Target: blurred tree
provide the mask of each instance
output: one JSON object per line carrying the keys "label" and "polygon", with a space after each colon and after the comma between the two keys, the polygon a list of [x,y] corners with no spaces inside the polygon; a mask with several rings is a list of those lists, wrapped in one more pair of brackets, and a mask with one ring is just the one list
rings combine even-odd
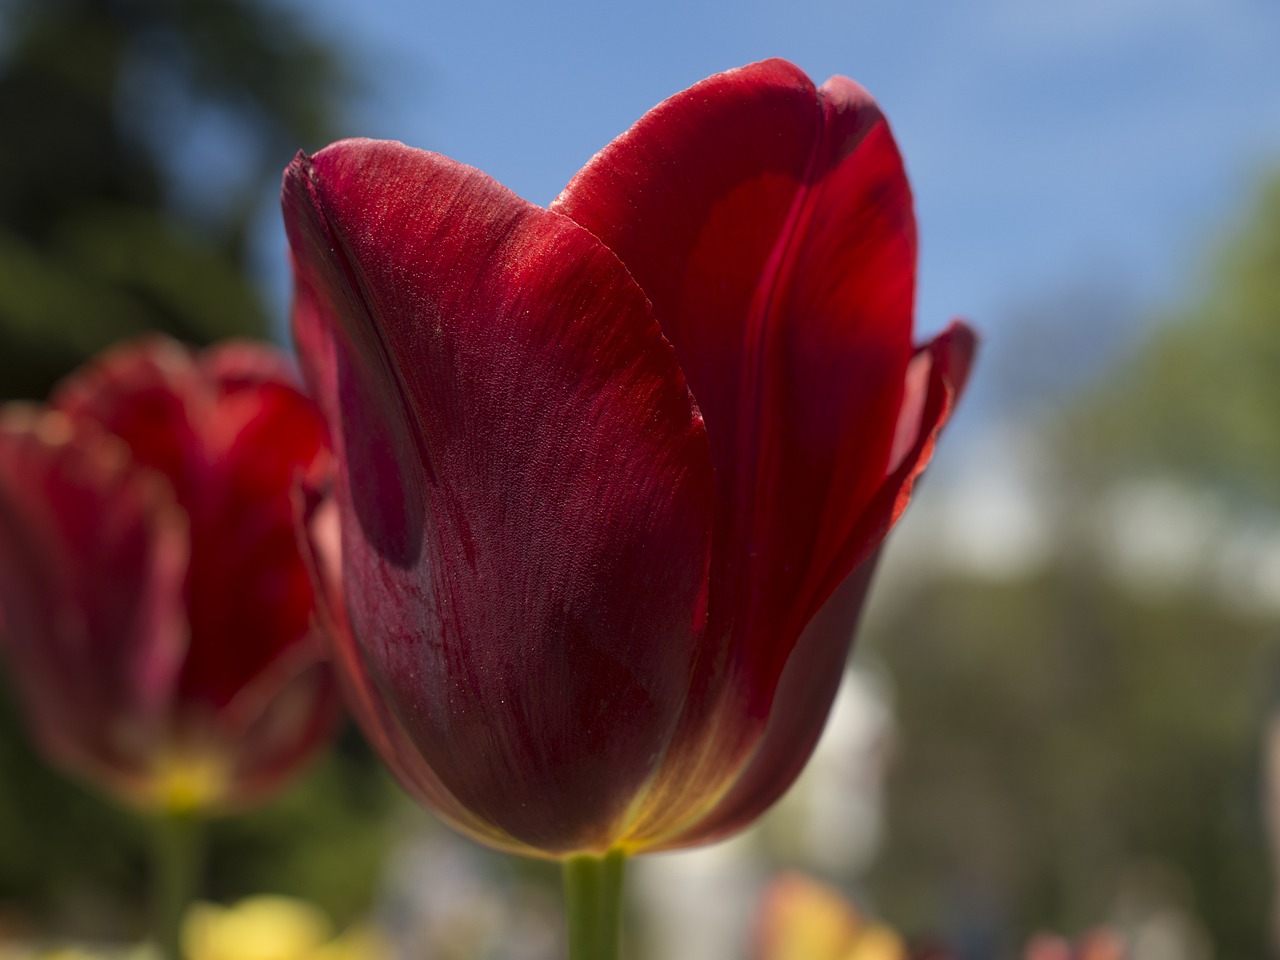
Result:
{"label": "blurred tree", "polygon": [[[968,957],[1009,956],[1017,933],[1042,928],[1073,931],[1124,914],[1175,908],[1202,925],[1219,959],[1267,956],[1272,880],[1261,814],[1261,741],[1280,675],[1276,600],[1250,608],[1209,580],[1159,589],[1119,576],[1113,523],[1135,519],[1106,513],[1111,494],[1137,478],[1205,493],[1238,530],[1262,537],[1261,517],[1275,529],[1280,507],[1280,189],[1279,177],[1263,187],[1244,224],[1224,243],[1190,305],[1150,328],[1148,340],[1057,410],[1038,410],[1034,435],[1052,452],[1057,542],[1048,568],[997,582],[952,569],[870,623],[866,641],[889,662],[897,681],[903,747],[889,796],[890,839],[872,882],[883,912],[908,929],[946,929]],[[1135,529],[1150,554],[1179,516],[1147,516]],[[1226,569],[1201,556],[1197,570]]]}
{"label": "blurred tree", "polygon": [[1070,413],[1064,438],[1074,443],[1070,456],[1082,466],[1089,465],[1099,476],[1164,471],[1214,489],[1242,503],[1274,511],[1280,509],[1280,429],[1276,429],[1280,400],[1280,178],[1278,174],[1260,189],[1243,226],[1222,245],[1197,301],[1159,323],[1149,341],[1111,376],[1106,384]]}
{"label": "blurred tree", "polygon": [[313,147],[327,140],[347,77],[338,55],[310,32],[297,12],[255,0],[8,0],[0,49],[0,124],[6,143],[0,154],[0,396],[43,396],[57,378],[108,343],[152,328],[201,344],[229,334],[264,335],[268,327],[262,299],[247,274],[247,236],[264,194],[298,146]]}
{"label": "blurred tree", "polygon": [[[1231,611],[1203,593],[1139,597],[1108,578],[1105,568],[1066,560],[1031,580],[1000,582],[952,577],[895,610],[867,639],[887,659],[898,681],[901,752],[888,797],[890,840],[873,878],[881,909],[904,928],[978,938],[983,948],[961,956],[1003,956],[985,937],[1003,937],[1006,952],[1026,932],[1049,927],[1079,932],[1114,915],[1121,901],[1138,893],[1163,898],[1205,924],[1222,957],[1258,957],[1265,954],[1270,883],[1257,786],[1260,727],[1275,665],[1275,623]],[[1141,887],[1152,872],[1175,878],[1155,892]]]}
{"label": "blurred tree", "polygon": [[[266,335],[268,311],[249,274],[249,237],[254,217],[274,196],[282,169],[299,147],[314,148],[329,140],[350,79],[344,58],[310,29],[300,11],[266,0],[0,0],[0,387],[0,397],[43,397],[56,380],[102,347],[127,336],[158,328],[197,344],[229,335]],[[20,923],[68,933],[129,934],[142,928],[147,838],[144,824],[46,769],[27,745],[0,675],[0,923],[16,912]],[[232,898],[266,890],[301,893],[345,918],[366,904],[386,840],[383,821],[396,793],[358,739],[349,735],[298,789],[260,813],[215,825],[209,891]]]}

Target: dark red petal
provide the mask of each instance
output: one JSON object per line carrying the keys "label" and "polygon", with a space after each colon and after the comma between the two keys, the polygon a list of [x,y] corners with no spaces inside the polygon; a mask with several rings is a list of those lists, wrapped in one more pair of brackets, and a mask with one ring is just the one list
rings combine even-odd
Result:
{"label": "dark red petal", "polygon": [[299,320],[303,366],[333,421],[349,617],[374,684],[430,769],[461,806],[518,841],[552,853],[608,846],[625,820],[631,801],[652,772],[684,699],[704,609],[713,481],[706,436],[674,357],[639,290],[614,255],[573,222],[524,202],[476,170],[397,144],[349,140],[295,161],[285,176],[283,203],[301,287],[315,294],[322,334]]}
{"label": "dark red petal", "polygon": [[[649,297],[665,334],[674,344],[706,420],[718,472],[725,542],[719,544],[712,604],[718,586],[746,611],[763,593],[775,609],[805,581],[820,574],[884,477],[910,346],[916,238],[910,194],[896,146],[876,105],[860,86],[836,77],[818,91],[794,65],[774,60],[712,77],[659,106],[593,159],[552,206],[587,227],[618,254]],[[789,619],[797,631],[817,607],[803,611],[766,610],[771,627]],[[785,661],[785,648],[763,658]]]}
{"label": "dark red petal", "polygon": [[341,582],[341,537],[338,507],[332,498],[322,498],[313,494],[299,516],[299,532],[316,592],[318,625],[330,640],[332,659],[349,709],[371,745],[408,792],[454,828],[490,845],[514,853],[537,854],[490,824],[483,822],[456,800],[430,768],[408,734],[393,715],[372,680],[363,655],[352,634]]}
{"label": "dark red petal", "polygon": [[[791,653],[778,684],[767,721],[746,763],[736,774],[732,785],[711,805],[698,805],[679,789],[684,776],[716,769],[706,762],[695,768],[698,755],[673,753],[653,788],[654,797],[667,799],[650,803],[653,812],[641,822],[632,839],[637,848],[670,849],[707,843],[728,836],[754,821],[786,791],[800,772],[820,736],[837,689],[875,562],[875,553],[842,582],[818,584],[817,593],[828,597],[804,630]],[[938,436],[965,386],[976,348],[976,335],[959,321],[917,351],[907,371],[890,471],[856,526],[832,568],[837,570],[849,559],[874,551],[906,508],[915,481],[928,464]],[[719,732],[716,739],[731,742],[731,734]]]}
{"label": "dark red petal", "polygon": [[[845,544],[835,569],[846,559],[860,557],[880,544],[907,507],[915,482],[930,461],[940,432],[952,413],[967,382],[978,342],[974,331],[962,321],[955,321],[933,340],[918,349],[908,370],[901,415],[895,431],[897,435],[891,469]],[[839,583],[839,579],[819,585],[818,592],[829,594]]]}
{"label": "dark red petal", "polygon": [[314,595],[295,539],[290,492],[295,482],[316,470],[319,463],[328,460],[327,431],[315,405],[291,386],[269,382],[236,389],[218,400],[216,417],[204,429],[211,460],[211,490],[217,490],[217,501],[199,512],[204,523],[193,532],[192,572],[187,586],[192,629],[192,646],[182,681],[185,699],[230,710],[244,688],[257,684],[260,676],[281,669],[276,662],[315,658],[314,644],[307,640]]}
{"label": "dark red petal", "polygon": [[844,667],[876,564],[877,554],[866,560],[830,597],[802,632],[780,677],[767,724],[747,764],[731,788],[704,817],[659,846],[666,849],[705,844],[731,835],[750,825],[785,793],[805,766],[822,733],[844,673]]}
{"label": "dark red petal", "polygon": [[159,474],[134,465],[124,444],[90,423],[77,423],[58,413],[11,405],[0,416],[0,615],[13,674],[34,731],[53,760],[127,794],[137,789],[166,733],[165,722],[186,646],[186,621],[181,588],[188,561],[187,525],[168,485]]}
{"label": "dark red petal", "polygon": [[[592,160],[551,207],[586,227],[616,252],[651,300],[659,323],[675,347],[708,426],[719,492],[710,599],[711,633],[731,639],[724,653],[701,662],[693,698],[663,775],[675,789],[732,775],[763,728],[780,675],[802,630],[840,581],[869,556],[876,543],[861,538],[853,552],[848,547],[887,472],[910,355],[916,234],[910,194],[897,147],[875,103],[856,83],[835,77],[818,90],[795,66],[776,59],[713,77],[658,106]],[[670,814],[677,806],[669,797],[656,804]]]}

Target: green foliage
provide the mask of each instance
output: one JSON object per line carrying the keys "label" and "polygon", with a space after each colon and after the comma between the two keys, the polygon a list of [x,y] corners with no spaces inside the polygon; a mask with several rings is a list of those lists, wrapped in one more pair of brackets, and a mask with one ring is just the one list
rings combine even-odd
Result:
{"label": "green foliage", "polygon": [[95,935],[126,936],[141,930],[140,913],[143,860],[148,848],[145,827],[137,818],[115,808],[50,770],[30,748],[9,698],[0,698],[0,795],[0,903],[6,912],[24,915],[27,923]]}
{"label": "green foliage", "polygon": [[1274,510],[1280,508],[1280,431],[1275,427],[1280,404],[1280,179],[1278,175],[1261,189],[1243,227],[1219,252],[1204,292],[1194,304],[1166,319],[1142,348],[1067,423],[1080,449],[1073,452],[1102,473],[1165,470]]}
{"label": "green foliage", "polygon": [[[267,0],[8,0],[0,10],[0,276],[0,397],[44,397],[56,380],[109,344],[153,329],[199,345],[228,336],[264,336],[268,313],[248,271],[247,235],[264,201],[273,203],[281,171],[299,147],[314,148],[328,139],[349,78],[336,51],[313,35],[301,14]],[[0,683],[0,913],[47,930],[113,937],[135,936],[145,925],[148,825],[46,768],[22,734],[6,684]],[[214,824],[208,891],[227,898],[268,891],[302,894],[344,920],[366,906],[386,843],[384,822],[395,801],[385,774],[357,740],[350,737],[300,785],[259,813]]]}
{"label": "green foliage", "polygon": [[1108,918],[1129,874],[1142,865],[1157,865],[1189,880],[1192,910],[1205,922],[1225,956],[1262,956],[1269,902],[1268,861],[1259,812],[1259,742],[1276,655],[1274,624],[1230,613],[1208,595],[1138,598],[1110,581],[1098,566],[1064,564],[1033,580],[1001,583],[954,579],[928,591],[927,601],[904,604],[868,638],[898,677],[898,707],[904,740],[888,803],[892,841],[880,860],[877,883],[885,911],[905,926],[928,930],[946,916],[949,897],[984,892],[1009,911],[1013,931],[1050,927],[1075,932]]}
{"label": "green foliage", "polygon": [[263,809],[214,822],[210,834],[212,857],[206,891],[213,898],[227,903],[250,894],[266,891],[302,898],[323,908],[341,926],[367,913],[395,832],[393,814],[417,811],[353,728],[348,728],[335,750],[319,763],[299,784]]}
{"label": "green foliage", "polygon": [[895,674],[903,743],[888,802],[892,833],[873,882],[883,911],[905,927],[926,930],[946,924],[958,905],[1012,935],[1043,927],[1071,932],[1114,918],[1117,905],[1141,890],[1183,910],[1204,926],[1219,958],[1251,958],[1267,954],[1272,876],[1262,815],[1262,734],[1274,708],[1280,664],[1276,618],[1241,612],[1208,583],[1200,589],[1142,593],[1113,576],[1103,545],[1084,534],[1101,495],[1127,477],[1160,477],[1232,505],[1239,517],[1274,516],[1280,505],[1280,190],[1279,178],[1264,186],[1241,228],[1213,259],[1209,276],[1192,304],[1154,326],[1142,347],[1066,406],[1040,415],[1038,433],[1056,453],[1052,472],[1062,523],[1051,566],[1027,578],[992,583],[955,574],[929,584],[874,625],[865,640],[878,649]]}
{"label": "green foliage", "polygon": [[[19,911],[39,927],[88,938],[137,939],[147,928],[146,905],[150,902],[148,858],[152,825],[146,817],[119,808],[49,769],[27,743],[11,705],[0,699],[0,828],[0,904],[6,912]],[[379,869],[391,842],[390,815],[407,801],[360,739],[350,730],[297,784],[260,810],[207,823],[208,856],[203,886],[203,895],[226,902],[269,891],[303,897],[327,910],[341,925],[366,911],[376,890]]]}
{"label": "green foliage", "polygon": [[[161,329],[190,342],[205,343],[230,335],[266,335],[268,318],[261,297],[248,278],[246,239],[253,218],[295,150],[327,140],[333,112],[347,80],[338,57],[305,29],[298,16],[275,4],[236,0],[17,0],[5,10],[6,43],[0,51],[0,129],[5,130],[5,149],[0,152],[0,397],[42,397],[56,379],[106,345],[144,330]],[[212,156],[191,156],[189,142],[207,142]]]}

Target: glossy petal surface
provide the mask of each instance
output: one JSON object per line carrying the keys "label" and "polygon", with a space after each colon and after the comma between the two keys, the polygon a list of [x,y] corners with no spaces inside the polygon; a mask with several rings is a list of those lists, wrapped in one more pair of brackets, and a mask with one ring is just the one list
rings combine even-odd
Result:
{"label": "glossy petal surface", "polygon": [[[800,773],[818,741],[837,692],[842,671],[877,560],[873,554],[838,586],[801,633],[780,678],[767,724],[746,765],[725,794],[705,815],[661,846],[676,847],[718,839],[743,829],[777,801]],[[970,329],[957,323],[919,350],[909,366],[889,473],[851,536],[843,559],[860,557],[863,542],[879,543],[907,506],[912,486],[929,461],[938,435],[965,385],[977,343]]]}
{"label": "glossy petal surface", "polygon": [[483,174],[433,154],[383,142],[345,141],[293,164],[285,177],[284,204],[304,306],[295,316],[304,369],[334,422],[346,601],[372,682],[430,770],[463,808],[521,843],[549,852],[602,848],[615,837],[635,794],[650,776],[683,704],[704,618],[713,481],[706,435],[677,364],[641,293],[613,254],[572,221],[523,202]]}
{"label": "glossy petal surface", "polygon": [[721,493],[713,602],[735,609],[738,630],[748,621],[761,623],[744,647],[758,671],[776,676],[787,653],[768,641],[769,628],[801,626],[826,597],[811,598],[812,582],[839,548],[884,476],[911,343],[915,242],[910,193],[896,148],[875,102],[852,82],[836,77],[819,91],[793,64],[770,61],[711,78],[662,104],[593,159],[552,206],[594,232],[620,257],[650,299],[664,332],[674,345],[708,425]]}
{"label": "glossy petal surface", "polygon": [[[856,83],[836,77],[817,90],[803,73],[785,61],[768,61],[712,77],[657,107],[588,163],[552,207],[587,227],[617,253],[649,297],[704,413],[717,469],[718,504],[710,597],[712,628],[724,646],[700,665],[693,698],[667,768],[674,791],[693,780],[699,789],[732,775],[769,718],[775,688],[799,635],[839,582],[880,542],[857,534],[885,477],[910,356],[916,241],[910,194],[896,146],[876,105]],[[664,821],[681,805],[665,786],[657,786]],[[849,640],[842,635],[831,642],[842,652]]]}

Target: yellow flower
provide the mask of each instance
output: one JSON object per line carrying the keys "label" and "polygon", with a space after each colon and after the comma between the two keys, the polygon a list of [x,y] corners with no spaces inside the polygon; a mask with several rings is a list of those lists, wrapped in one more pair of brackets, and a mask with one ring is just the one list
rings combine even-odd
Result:
{"label": "yellow flower", "polygon": [[279,896],[259,896],[244,900],[228,908],[200,902],[191,908],[184,922],[183,942],[189,960],[381,960],[389,953],[375,934],[364,928],[355,928],[334,939],[331,923],[320,910],[303,901]]}
{"label": "yellow flower", "polygon": [[785,874],[772,883],[764,898],[760,931],[760,960],[906,960],[907,952],[901,937],[887,926],[867,921],[835,890],[799,874]]}

